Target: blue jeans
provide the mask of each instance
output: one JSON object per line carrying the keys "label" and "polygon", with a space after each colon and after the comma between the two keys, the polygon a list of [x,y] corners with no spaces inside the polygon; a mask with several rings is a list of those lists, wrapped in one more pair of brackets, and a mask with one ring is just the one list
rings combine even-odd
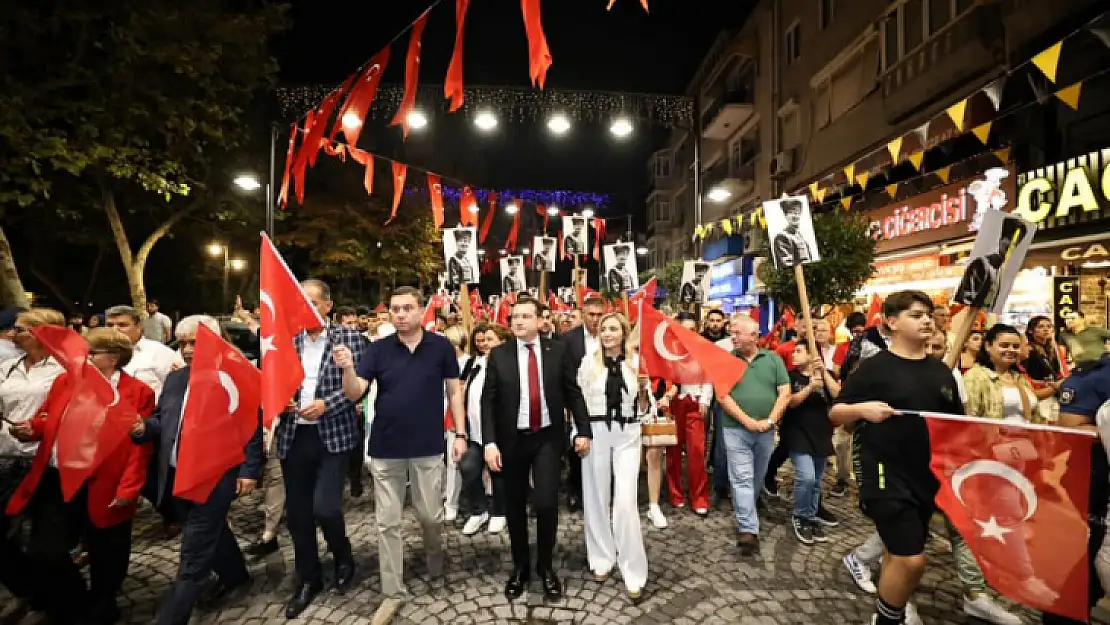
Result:
{"label": "blue jeans", "polygon": [[713,401],[713,417],[714,421],[713,432],[714,440],[712,448],[713,486],[716,491],[727,491],[730,487],[728,473],[728,466],[724,441],[722,433],[722,421],[728,418],[718,402]]}
{"label": "blue jeans", "polygon": [[728,472],[736,520],[741,533],[759,534],[759,521],[756,509],[756,500],[764,480],[775,441],[775,433],[773,429],[761,433],[751,432],[741,427],[723,427],[723,440],[727,453]]}
{"label": "blue jeans", "polygon": [[795,470],[794,501],[794,516],[806,520],[814,520],[816,516],[820,499],[821,480],[827,463],[826,457],[817,457],[802,453],[790,452],[790,458]]}

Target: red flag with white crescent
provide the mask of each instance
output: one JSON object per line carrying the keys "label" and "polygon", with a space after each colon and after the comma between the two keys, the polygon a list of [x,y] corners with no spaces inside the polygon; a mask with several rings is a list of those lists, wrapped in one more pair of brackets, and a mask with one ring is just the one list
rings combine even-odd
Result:
{"label": "red flag with white crescent", "polygon": [[418,88],[422,44],[421,43],[422,35],[427,22],[429,11],[427,11],[412,25],[406,59],[405,80],[404,89],[401,103],[390,125],[401,125],[403,137],[407,138],[410,129],[408,117],[415,106],[416,92]]}
{"label": "red flag with white crescent", "polygon": [[630,325],[634,327],[638,325],[642,307],[654,305],[657,286],[657,276],[652,276],[649,280],[642,285],[634,294],[629,297],[628,308],[628,313]]}
{"label": "red flag with white crescent", "polygon": [[877,294],[873,294],[871,300],[867,317],[867,328],[871,328],[879,325],[882,320],[882,301]]}
{"label": "red flag with white crescent", "polygon": [[478,222],[479,206],[472,190],[469,186],[464,186],[461,191],[460,204],[460,224],[464,226],[477,226]]}
{"label": "red flag with white crescent", "polygon": [[453,51],[445,79],[444,90],[445,98],[450,99],[449,112],[454,113],[464,104],[463,72],[463,57],[465,22],[469,0],[456,0],[456,35]]}
{"label": "red flag with white crescent", "polygon": [[444,210],[441,177],[438,175],[430,172],[426,174],[434,225],[437,228],[441,227],[444,222]]}
{"label": "red flag with white crescent", "polygon": [[407,172],[407,165],[396,161],[392,161],[391,165],[393,180],[393,200],[390,217],[385,223],[386,226],[395,219],[403,193]]}
{"label": "red flag with white crescent", "polygon": [[390,58],[390,47],[387,46],[374,55],[360,73],[357,81],[350,91],[333,124],[329,139],[333,141],[341,129],[349,146],[356,146],[371,105],[376,96],[383,75]]}
{"label": "red flag with white crescent", "polygon": [[745,362],[655,309],[645,303],[642,308],[640,351],[644,367],[651,377],[657,377],[675,384],[699,384],[712,383],[717,393],[729,393],[743,376],[747,366]]}

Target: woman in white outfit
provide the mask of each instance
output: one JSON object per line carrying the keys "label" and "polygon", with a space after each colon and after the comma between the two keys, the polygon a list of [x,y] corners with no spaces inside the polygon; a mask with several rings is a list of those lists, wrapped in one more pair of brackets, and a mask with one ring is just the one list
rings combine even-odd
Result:
{"label": "woman in white outfit", "polygon": [[647,578],[648,566],[637,505],[637,491],[641,452],[640,416],[653,414],[655,401],[646,378],[639,379],[636,370],[636,357],[629,340],[629,327],[621,315],[610,312],[601,318],[599,333],[600,348],[583,360],[578,372],[578,380],[587,404],[593,433],[591,453],[583,458],[583,508],[588,562],[594,578],[598,582],[607,580],[614,565],[618,566],[630,600],[639,601]]}
{"label": "woman in white outfit", "polygon": [[[458,465],[455,461],[453,452],[456,434],[454,427],[448,424],[447,418],[448,408],[448,399],[445,390],[444,399],[446,452],[444,456],[446,464],[443,483],[445,500],[443,521],[449,523],[453,522],[457,519],[462,480]],[[448,339],[454,347],[460,372],[468,371],[467,366],[471,358],[466,351],[468,337],[465,330],[462,326],[457,325],[447,328],[444,332],[444,337]],[[465,418],[465,416],[452,415],[453,419]]]}

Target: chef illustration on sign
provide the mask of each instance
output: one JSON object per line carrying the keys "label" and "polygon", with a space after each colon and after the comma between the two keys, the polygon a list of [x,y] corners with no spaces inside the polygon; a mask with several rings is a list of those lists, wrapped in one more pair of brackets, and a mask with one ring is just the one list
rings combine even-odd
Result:
{"label": "chef illustration on sign", "polygon": [[477,251],[473,246],[475,235],[475,228],[471,227],[448,229],[443,231],[445,262],[447,269],[447,285],[451,288],[457,288],[462,284],[471,284],[479,282]]}
{"label": "chef illustration on sign", "polygon": [[981,226],[983,217],[988,210],[1003,210],[1007,204],[1008,200],[1006,192],[1002,187],[1003,180],[1009,177],[1009,169],[998,167],[987,169],[983,174],[983,179],[971,182],[966,189],[975,201],[977,207],[969,225],[969,231],[977,231]]}
{"label": "chef illustration on sign", "polygon": [[769,234],[772,241],[772,258],[777,268],[790,268],[800,264],[806,264],[820,260],[809,211],[808,201],[805,195],[764,202],[763,206]]}
{"label": "chef illustration on sign", "polygon": [[607,274],[608,285],[611,290],[622,293],[639,288],[635,262],[632,256],[632,245],[627,243],[618,243],[604,247],[604,257],[605,265],[608,269]]}

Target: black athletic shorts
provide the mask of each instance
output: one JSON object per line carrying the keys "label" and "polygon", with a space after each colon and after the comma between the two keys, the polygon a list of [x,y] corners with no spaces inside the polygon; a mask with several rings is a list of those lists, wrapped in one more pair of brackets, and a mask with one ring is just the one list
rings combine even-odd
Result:
{"label": "black athletic shorts", "polygon": [[873,521],[886,549],[891,555],[904,557],[919,555],[924,552],[932,517],[936,507],[930,502],[926,507],[904,499],[882,498],[875,498],[861,501],[860,506],[865,515]]}

